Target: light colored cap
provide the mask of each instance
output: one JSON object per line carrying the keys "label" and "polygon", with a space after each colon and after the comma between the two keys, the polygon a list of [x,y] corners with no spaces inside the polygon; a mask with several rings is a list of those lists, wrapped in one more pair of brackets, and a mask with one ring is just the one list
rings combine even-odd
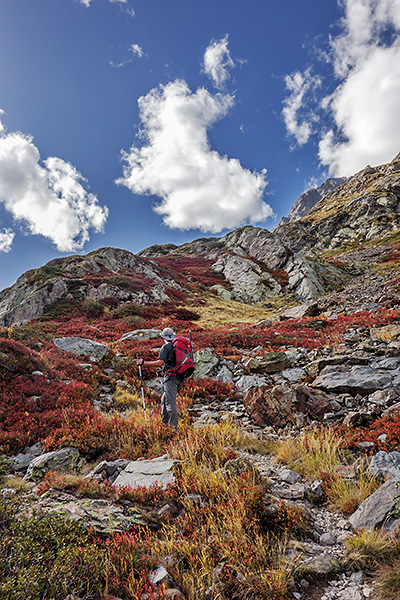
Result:
{"label": "light colored cap", "polygon": [[172,328],[168,327],[166,327],[161,333],[161,337],[166,340],[168,341],[172,341],[175,339],[176,335]]}

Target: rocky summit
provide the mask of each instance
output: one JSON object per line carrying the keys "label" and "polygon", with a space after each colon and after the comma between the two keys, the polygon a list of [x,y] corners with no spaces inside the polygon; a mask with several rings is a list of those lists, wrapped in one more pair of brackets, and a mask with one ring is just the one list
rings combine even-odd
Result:
{"label": "rocky summit", "polygon": [[[390,164],[363,170],[348,180],[325,185],[323,197],[305,214],[270,231],[248,225],[219,238],[203,238],[181,246],[155,245],[138,254],[107,247],[85,255],[58,259],[25,274],[0,295],[0,551],[6,559],[0,567],[0,598],[70,600],[144,600],[168,598],[211,600],[355,600],[400,598],[397,573],[399,569],[400,401],[400,154]],[[162,343],[160,332],[167,326],[193,339],[196,370],[178,394],[179,424],[178,433],[161,424],[159,405],[163,379],[149,366],[138,372],[135,357],[156,360]]]}

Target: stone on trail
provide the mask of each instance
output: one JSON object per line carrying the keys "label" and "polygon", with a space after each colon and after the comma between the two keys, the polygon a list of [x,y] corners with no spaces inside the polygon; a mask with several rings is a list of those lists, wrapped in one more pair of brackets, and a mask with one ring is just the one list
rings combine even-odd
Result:
{"label": "stone on trail", "polygon": [[80,356],[88,356],[94,362],[100,361],[110,352],[110,348],[106,345],[89,339],[77,337],[63,337],[61,338],[57,338],[53,340],[54,344],[61,350],[73,353]]}
{"label": "stone on trail", "polygon": [[364,529],[371,530],[376,529],[381,530],[387,533],[395,532],[400,524],[400,479],[392,479],[382,485],[360,505],[358,509],[350,516],[349,521],[355,529]]}
{"label": "stone on trail", "polygon": [[176,461],[172,459],[168,459],[166,455],[149,460],[131,461],[126,467],[118,476],[114,483],[115,487],[120,487],[129,486],[133,488],[142,487],[149,488],[155,484],[159,484],[165,490],[168,483],[175,483],[175,477],[173,471],[173,467]]}

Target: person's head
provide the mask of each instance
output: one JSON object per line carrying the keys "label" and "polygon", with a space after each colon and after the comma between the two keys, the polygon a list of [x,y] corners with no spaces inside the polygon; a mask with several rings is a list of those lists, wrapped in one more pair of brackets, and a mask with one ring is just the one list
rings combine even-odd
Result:
{"label": "person's head", "polygon": [[160,335],[162,335],[161,336],[165,342],[171,342],[175,339],[176,335],[172,328],[168,327],[167,327],[165,328],[164,328]]}

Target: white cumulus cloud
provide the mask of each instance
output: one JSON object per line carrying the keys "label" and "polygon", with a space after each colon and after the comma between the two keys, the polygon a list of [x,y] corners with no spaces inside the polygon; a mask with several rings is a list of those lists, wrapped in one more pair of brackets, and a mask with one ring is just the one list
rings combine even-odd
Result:
{"label": "white cumulus cloud", "polygon": [[131,148],[128,152],[123,152],[124,168],[122,177],[116,181],[138,194],[152,194],[160,197],[162,202],[153,209],[164,217],[163,222],[171,228],[184,230],[198,228],[206,232],[216,233],[226,228],[234,228],[248,222],[255,223],[263,220],[272,215],[272,209],[261,199],[266,185],[265,173],[254,173],[242,167],[239,160],[220,155],[211,149],[207,137],[207,132],[215,122],[225,116],[234,103],[234,98],[227,94],[211,94],[202,87],[192,94],[185,81],[177,80],[164,86],[160,86],[139,99],[140,116],[142,123],[142,144]]}
{"label": "white cumulus cloud", "polygon": [[[4,133],[0,134],[0,201],[15,220],[24,225],[29,233],[41,235],[51,240],[61,252],[80,250],[89,238],[89,232],[92,228],[96,233],[102,231],[108,215],[108,207],[100,207],[96,196],[86,191],[81,182],[85,181],[81,174],[69,163],[59,158],[50,157],[41,164],[40,154],[31,137],[18,133]],[[7,238],[10,239],[10,231],[6,231]]]}
{"label": "white cumulus cloud", "polygon": [[400,0],[337,0],[344,12],[340,24],[340,33],[335,37],[331,38],[328,55],[332,69],[334,88],[314,106],[314,112],[330,122],[323,131],[317,132],[309,118],[300,120],[298,116],[307,108],[308,79],[302,81],[299,72],[285,79],[290,95],[284,102],[284,119],[288,132],[296,138],[299,144],[304,143],[315,133],[319,138],[319,159],[321,164],[327,167],[331,176],[350,176],[368,164],[380,164],[390,160],[400,151]]}
{"label": "white cumulus cloud", "polygon": [[362,168],[367,164],[377,164],[387,162],[400,151],[400,0],[346,0],[343,24],[344,32],[336,39],[332,41],[333,63],[335,73],[343,79],[334,92],[328,105],[334,120],[335,127],[328,130],[320,140],[319,155],[322,164],[328,166],[330,174],[348,176]]}
{"label": "white cumulus cloud", "polygon": [[0,252],[4,252],[6,253],[10,251],[11,250],[13,239],[14,241],[15,233],[9,228],[4,229],[0,230]]}
{"label": "white cumulus cloud", "polygon": [[228,47],[228,35],[226,35],[220,41],[212,41],[206,50],[204,55],[203,70],[212,80],[218,89],[222,89],[225,83],[230,76],[230,69],[234,67],[234,63],[230,55]]}
{"label": "white cumulus cloud", "polygon": [[297,142],[300,146],[306,144],[313,131],[313,125],[316,119],[315,114],[308,112],[301,121],[299,117],[299,113],[304,106],[306,95],[312,90],[320,86],[321,82],[320,78],[316,76],[312,76],[309,69],[303,73],[297,72],[285,77],[286,88],[290,95],[285,99],[282,114],[288,133],[296,138]]}

